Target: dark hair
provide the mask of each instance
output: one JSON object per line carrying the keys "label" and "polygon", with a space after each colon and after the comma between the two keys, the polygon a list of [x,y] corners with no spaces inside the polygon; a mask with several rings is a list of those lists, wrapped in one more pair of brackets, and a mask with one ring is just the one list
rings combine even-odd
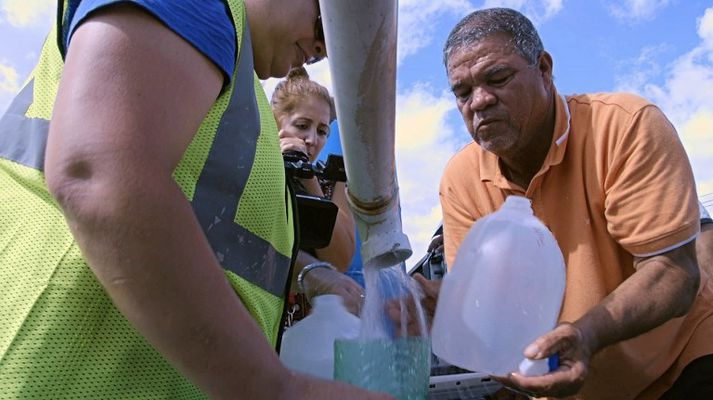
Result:
{"label": "dark hair", "polygon": [[507,8],[490,8],[475,11],[464,18],[455,26],[449,35],[443,50],[443,58],[444,64],[448,69],[448,62],[451,55],[465,47],[469,46],[490,35],[501,33],[507,34],[511,39],[511,43],[521,56],[525,58],[531,65],[536,63],[544,48],[541,40],[534,26],[530,20],[518,11]]}
{"label": "dark hair", "polygon": [[277,84],[271,99],[271,104],[275,117],[278,121],[283,116],[292,113],[299,102],[303,99],[310,96],[314,96],[324,101],[329,105],[330,111],[330,123],[336,118],[334,101],[325,87],[314,81],[310,80],[309,76],[304,67],[300,67],[291,69],[286,78]]}

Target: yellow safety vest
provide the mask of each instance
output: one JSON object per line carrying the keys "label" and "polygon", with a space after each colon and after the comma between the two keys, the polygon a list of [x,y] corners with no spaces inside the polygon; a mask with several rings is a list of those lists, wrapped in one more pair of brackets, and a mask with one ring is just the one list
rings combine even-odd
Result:
{"label": "yellow safety vest", "polygon": [[[25,86],[0,121],[0,398],[63,399],[92,398],[100,399],[147,398],[185,399],[204,398],[203,394],[158,354],[117,310],[86,264],[58,205],[49,193],[44,181],[43,167],[49,122],[63,67],[62,55],[58,43],[62,27],[69,22],[64,17],[46,39],[39,62]],[[270,342],[275,345],[279,332],[295,239],[292,202],[287,189],[276,124],[269,104],[253,68],[252,49],[242,0],[227,0],[235,27],[239,52],[231,81],[211,108],[174,172],[174,177],[188,200],[231,284]]]}

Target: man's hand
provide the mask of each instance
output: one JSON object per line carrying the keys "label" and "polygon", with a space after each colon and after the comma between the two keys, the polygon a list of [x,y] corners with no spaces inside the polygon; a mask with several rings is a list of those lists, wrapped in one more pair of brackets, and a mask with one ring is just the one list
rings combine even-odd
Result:
{"label": "man's hand", "polygon": [[[422,334],[417,311],[413,298],[409,298],[404,301],[405,310],[402,309],[402,299],[394,299],[387,302],[385,307],[387,314],[395,323],[396,335],[418,336]],[[414,277],[420,286],[424,296],[421,300],[421,303],[426,321],[427,328],[430,332],[431,323],[434,316],[438,297],[442,282],[429,280],[420,274],[415,274]],[[405,314],[406,319],[405,324],[402,324],[402,317]]]}
{"label": "man's hand", "polygon": [[593,345],[576,325],[565,323],[537,339],[525,349],[524,356],[531,359],[544,359],[555,354],[559,354],[559,366],[556,370],[541,376],[526,377],[514,372],[506,377],[494,377],[502,384],[522,393],[536,397],[550,396],[555,397],[562,397],[576,394],[582,386],[586,377],[590,360],[593,354]]}
{"label": "man's hand", "polygon": [[622,283],[599,304],[590,310],[572,324],[565,323],[539,338],[525,350],[524,355],[530,358],[541,359],[559,352],[560,366],[556,371],[539,377],[525,377],[515,374],[497,379],[504,384],[534,396],[565,396],[575,394],[582,386],[586,377],[591,357],[602,348],[639,335],[659,326],[672,318],[684,315],[688,310],[697,292],[699,281],[699,271],[695,256],[695,241],[672,250],[655,256],[634,259],[634,267],[638,270]]}

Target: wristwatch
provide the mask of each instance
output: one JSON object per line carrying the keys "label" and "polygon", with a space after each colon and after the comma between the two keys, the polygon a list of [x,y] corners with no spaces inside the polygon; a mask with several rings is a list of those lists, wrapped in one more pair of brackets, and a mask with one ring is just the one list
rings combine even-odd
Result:
{"label": "wristwatch", "polygon": [[333,270],[337,270],[329,262],[320,261],[309,264],[302,269],[298,275],[297,280],[297,287],[299,293],[305,293],[304,283],[304,279],[307,273],[314,269],[319,268],[325,268]]}

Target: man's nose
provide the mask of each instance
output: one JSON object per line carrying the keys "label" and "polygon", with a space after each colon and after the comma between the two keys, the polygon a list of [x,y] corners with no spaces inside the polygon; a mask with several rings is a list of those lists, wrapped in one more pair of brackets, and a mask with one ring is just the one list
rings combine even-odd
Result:
{"label": "man's nose", "polygon": [[497,101],[497,97],[491,92],[485,88],[479,87],[473,89],[471,101],[471,109],[475,111],[483,110],[484,109],[495,104]]}

